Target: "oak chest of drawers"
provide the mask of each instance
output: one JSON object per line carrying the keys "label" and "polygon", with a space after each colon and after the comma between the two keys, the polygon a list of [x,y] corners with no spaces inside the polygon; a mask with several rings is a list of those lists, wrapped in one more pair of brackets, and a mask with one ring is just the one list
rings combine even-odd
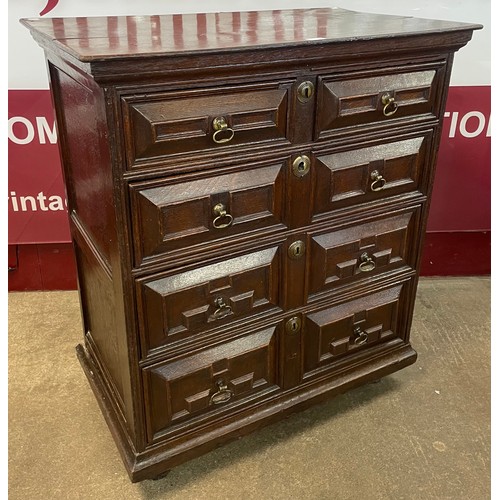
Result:
{"label": "oak chest of drawers", "polygon": [[78,273],[85,341],[76,350],[133,481],[157,476],[180,463],[297,410],[407,366],[417,358],[408,340],[422,245],[453,54],[470,39],[476,25],[359,13],[338,9],[301,10],[159,16],[22,20],[46,53],[54,101]]}

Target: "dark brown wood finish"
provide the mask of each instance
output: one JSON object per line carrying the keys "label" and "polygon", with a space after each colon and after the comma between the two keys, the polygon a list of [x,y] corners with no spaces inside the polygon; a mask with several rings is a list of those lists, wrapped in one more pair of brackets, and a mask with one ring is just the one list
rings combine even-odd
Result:
{"label": "dark brown wood finish", "polygon": [[77,258],[84,338],[76,350],[133,482],[158,476],[182,462],[294,412],[407,366],[416,360],[409,338],[422,246],[453,53],[469,41],[477,25],[321,8],[233,13],[22,20],[45,51],[48,62],[67,191],[72,234]]}
{"label": "dark brown wood finish", "polygon": [[[235,236],[260,230],[278,230],[287,228],[287,215],[285,211],[286,183],[288,160],[286,159],[267,166],[259,161],[259,168],[245,168],[239,164],[231,173],[206,176],[197,175],[191,179],[184,177],[172,179],[168,178],[142,183],[130,183],[131,195],[136,262],[138,266],[149,257],[164,254],[195,247],[203,248],[208,243],[218,244],[233,240]],[[227,215],[222,215],[214,209],[222,204]]]}
{"label": "dark brown wood finish", "polygon": [[[143,159],[168,156],[191,155],[198,152],[202,155],[215,149],[228,148],[232,151],[240,145],[271,141],[279,143],[289,143],[289,129],[293,130],[293,119],[289,112],[290,95],[293,81],[283,81],[231,87],[226,86],[203,89],[144,95],[140,98],[135,95],[131,97],[124,97],[124,117],[127,152],[130,167],[137,167]],[[227,143],[217,144],[213,139],[217,131],[213,124],[213,120],[219,117],[224,118],[227,124],[234,132],[234,138]],[[223,133],[221,139],[227,138]]]}

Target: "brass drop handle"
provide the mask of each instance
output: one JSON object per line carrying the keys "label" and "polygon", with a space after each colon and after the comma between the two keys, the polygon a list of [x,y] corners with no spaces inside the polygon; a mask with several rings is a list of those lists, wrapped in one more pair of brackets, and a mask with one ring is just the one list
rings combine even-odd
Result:
{"label": "brass drop handle", "polygon": [[362,345],[366,343],[368,339],[368,334],[364,331],[363,331],[359,326],[354,329],[352,340],[355,345]]}
{"label": "brass drop handle", "polygon": [[386,181],[383,177],[377,170],[374,170],[371,174],[370,176],[373,182],[371,183],[370,187],[371,191],[375,192],[379,191],[383,189],[386,183]]}
{"label": "brass drop handle", "polygon": [[384,93],[381,97],[381,101],[384,106],[382,111],[383,111],[384,116],[388,116],[387,117],[391,116],[395,114],[398,108],[398,104],[395,100],[395,98],[388,93]]}
{"label": "brass drop handle", "polygon": [[213,120],[212,124],[214,131],[212,138],[215,143],[220,144],[226,143],[232,140],[235,134],[233,129],[229,127],[227,122],[224,117],[217,117]]}
{"label": "brass drop handle", "polygon": [[213,213],[216,217],[213,220],[212,224],[215,229],[223,229],[229,227],[233,222],[233,216],[226,211],[226,207],[221,203],[217,203],[213,208]]}
{"label": "brass drop handle", "polygon": [[367,272],[371,271],[375,269],[376,265],[373,259],[365,252],[360,257],[361,262],[358,267],[361,272]]}
{"label": "brass drop handle", "polygon": [[229,401],[233,395],[233,392],[228,388],[226,383],[222,380],[216,381],[217,391],[213,393],[210,399],[210,404],[221,404],[225,403]]}
{"label": "brass drop handle", "polygon": [[217,309],[214,311],[213,316],[214,318],[219,320],[224,318],[233,313],[230,305],[226,304],[224,298],[220,297],[217,297],[214,302],[215,305]]}

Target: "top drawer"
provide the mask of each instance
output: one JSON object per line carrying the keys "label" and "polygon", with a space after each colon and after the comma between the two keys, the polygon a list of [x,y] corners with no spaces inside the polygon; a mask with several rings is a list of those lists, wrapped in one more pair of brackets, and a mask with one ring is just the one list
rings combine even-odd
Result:
{"label": "top drawer", "polygon": [[291,143],[288,124],[289,120],[290,93],[293,83],[290,79],[251,85],[229,86],[145,94],[122,97],[127,162],[129,167],[139,167],[147,160],[157,159],[164,161],[172,156],[172,160],[177,159],[179,155],[186,154],[226,152],[256,143],[263,144],[272,142],[280,144],[287,144]]}
{"label": "top drawer", "polygon": [[340,73],[321,76],[318,80],[318,96],[315,135],[316,139],[336,134],[349,133],[352,127],[364,128],[385,126],[398,121],[418,118],[423,119],[437,118],[439,114],[439,99],[444,78],[445,62],[415,66],[391,67],[365,72]]}

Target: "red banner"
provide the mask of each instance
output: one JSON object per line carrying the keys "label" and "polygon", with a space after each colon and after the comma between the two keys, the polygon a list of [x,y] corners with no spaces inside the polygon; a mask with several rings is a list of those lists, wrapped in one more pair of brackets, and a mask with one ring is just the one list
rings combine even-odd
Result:
{"label": "red banner", "polygon": [[57,135],[49,90],[9,90],[9,117],[8,128],[9,150],[8,211],[8,244],[46,243],[69,242],[70,237],[65,194],[57,141]]}
{"label": "red banner", "polygon": [[[70,238],[66,207],[66,198],[62,178],[51,99],[48,90],[9,90],[9,190],[8,197],[9,244],[48,243],[69,242]],[[451,87],[447,105],[428,231],[481,231],[490,229],[490,190],[491,140],[489,131],[490,113],[490,86],[473,87]]]}
{"label": "red banner", "polygon": [[447,102],[440,147],[437,164],[437,170],[427,232],[448,231],[485,231],[491,228],[490,218],[491,210],[491,135],[490,130],[491,86],[463,86],[450,88]]}

